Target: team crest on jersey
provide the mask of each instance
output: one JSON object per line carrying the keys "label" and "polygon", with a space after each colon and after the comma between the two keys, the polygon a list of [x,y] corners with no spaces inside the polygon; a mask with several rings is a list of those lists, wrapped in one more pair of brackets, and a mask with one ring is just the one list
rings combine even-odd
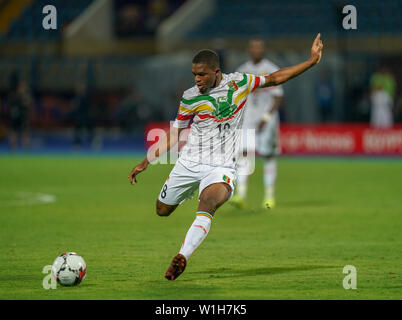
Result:
{"label": "team crest on jersey", "polygon": [[228,84],[229,88],[235,91],[237,91],[239,87],[238,86],[234,80],[230,81]]}
{"label": "team crest on jersey", "polygon": [[237,105],[235,104],[230,105],[230,104],[227,97],[219,97],[217,100],[217,104],[218,108],[211,114],[218,120],[226,120],[230,119],[233,115],[237,108]]}

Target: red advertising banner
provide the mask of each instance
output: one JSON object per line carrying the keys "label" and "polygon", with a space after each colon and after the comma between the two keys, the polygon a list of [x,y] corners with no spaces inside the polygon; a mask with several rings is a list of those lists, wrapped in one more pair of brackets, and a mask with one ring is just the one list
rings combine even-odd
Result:
{"label": "red advertising banner", "polygon": [[382,155],[402,155],[402,125],[395,126],[391,129],[376,129],[372,128],[368,125],[360,124],[300,125],[282,124],[280,130],[281,145],[283,154],[341,154],[345,155],[349,154]]}
{"label": "red advertising banner", "polygon": [[[319,124],[315,125],[297,124],[281,124],[280,129],[280,141],[282,154],[287,154],[334,155],[389,155],[402,156],[402,125],[396,125],[391,129],[376,129],[364,124],[349,124],[338,123],[334,124]],[[145,139],[146,137],[148,147],[157,141],[157,137],[169,130],[170,124],[165,122],[156,122],[147,125]]]}

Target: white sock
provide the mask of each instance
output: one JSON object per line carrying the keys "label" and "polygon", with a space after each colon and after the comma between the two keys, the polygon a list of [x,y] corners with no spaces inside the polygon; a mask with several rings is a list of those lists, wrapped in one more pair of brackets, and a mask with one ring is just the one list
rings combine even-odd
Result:
{"label": "white sock", "polygon": [[274,192],[275,184],[277,173],[276,158],[271,158],[273,159],[266,160],[264,164],[264,178],[265,194],[265,198],[267,199],[274,198]]}
{"label": "white sock", "polygon": [[249,175],[248,173],[250,164],[247,158],[242,158],[238,163],[238,178],[236,188],[236,192],[238,196],[244,199],[246,198],[247,192],[248,179]]}
{"label": "white sock", "polygon": [[212,220],[212,216],[208,213],[204,212],[197,212],[196,218],[189,229],[184,240],[181,248],[179,253],[185,256],[188,261],[190,257],[206,237],[210,229],[211,224]]}

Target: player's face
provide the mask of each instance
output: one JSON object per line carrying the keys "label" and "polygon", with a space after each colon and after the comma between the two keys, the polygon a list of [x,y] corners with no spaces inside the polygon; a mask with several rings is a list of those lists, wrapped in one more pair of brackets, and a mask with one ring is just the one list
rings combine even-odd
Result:
{"label": "player's face", "polygon": [[219,68],[215,69],[217,70],[213,70],[205,63],[194,63],[196,64],[192,64],[192,71],[196,85],[200,91],[202,93],[203,93],[215,85],[216,79],[219,73]]}
{"label": "player's face", "polygon": [[257,60],[255,61],[261,60],[264,52],[264,45],[263,41],[259,40],[251,40],[249,44],[249,52],[253,60]]}

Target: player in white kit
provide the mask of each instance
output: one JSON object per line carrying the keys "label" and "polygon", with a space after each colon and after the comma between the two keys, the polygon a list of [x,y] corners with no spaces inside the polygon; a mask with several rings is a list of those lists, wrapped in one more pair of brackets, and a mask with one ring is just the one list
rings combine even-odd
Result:
{"label": "player in white kit", "polygon": [[[277,174],[277,169],[275,156],[279,155],[280,151],[279,138],[279,114],[278,109],[282,100],[283,94],[283,88],[279,85],[258,90],[250,95],[247,102],[247,106],[245,111],[243,129],[246,130],[255,130],[255,144],[243,138],[243,145],[240,150],[243,154],[239,162],[238,173],[238,181],[236,189],[236,195],[232,198],[231,202],[241,208],[244,208],[246,204],[245,200],[247,192],[248,179],[254,166],[249,162],[255,159],[247,154],[257,152],[258,155],[264,157],[264,182],[265,192],[263,204],[263,208],[273,208],[275,205],[275,198],[274,191]],[[263,58],[264,52],[264,42],[260,39],[251,39],[248,48],[251,59],[239,67],[237,71],[260,75],[267,75],[275,72],[280,69],[273,63],[267,59]]]}
{"label": "player in white kit", "polygon": [[276,86],[287,81],[312,67],[320,61],[323,46],[319,33],[312,44],[310,59],[297,65],[279,70],[269,75],[259,76],[243,73],[222,74],[219,64],[219,59],[216,53],[210,50],[203,50],[197,53],[192,62],[192,71],[196,85],[185,91],[179,107],[178,114],[173,126],[164,138],[159,140],[152,148],[154,152],[148,152],[148,156],[131,170],[128,177],[131,184],[137,183],[136,176],[147,168],[150,162],[171,149],[177,142],[180,134],[189,124],[192,118],[187,144],[181,151],[180,156],[162,188],[156,204],[156,213],[161,216],[168,216],[175,210],[178,205],[191,196],[199,188],[199,203],[195,219],[188,231],[179,252],[173,259],[164,277],[169,280],[175,280],[184,270],[190,257],[205,238],[209,232],[212,220],[217,209],[230,198],[234,190],[234,181],[236,177],[236,155],[238,151],[245,104],[249,94],[260,87]]}
{"label": "player in white kit", "polygon": [[393,114],[392,112],[393,100],[390,94],[385,90],[380,87],[375,87],[372,91],[370,95],[371,106],[370,123],[372,127],[377,128],[392,128],[393,124]]}

